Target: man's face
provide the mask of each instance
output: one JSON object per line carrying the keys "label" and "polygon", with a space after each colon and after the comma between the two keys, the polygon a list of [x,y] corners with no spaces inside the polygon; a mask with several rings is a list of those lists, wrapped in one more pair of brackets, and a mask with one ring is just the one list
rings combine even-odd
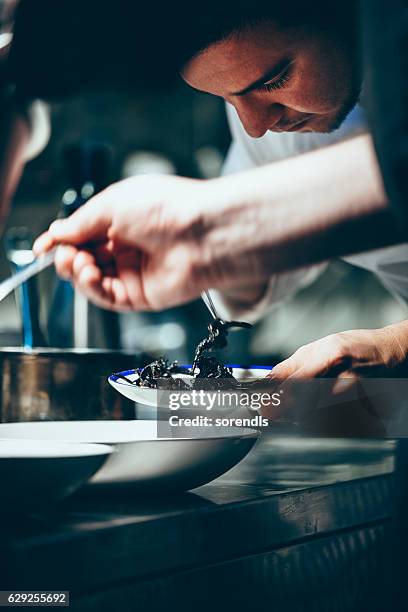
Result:
{"label": "man's face", "polygon": [[232,35],[225,40],[213,44],[190,60],[183,68],[182,75],[185,81],[194,88],[221,97],[234,106],[247,133],[256,138],[263,136],[268,131],[327,132],[337,128],[354,105],[358,96],[352,58],[343,45],[329,36],[302,28],[282,29],[269,22],[253,26]]}

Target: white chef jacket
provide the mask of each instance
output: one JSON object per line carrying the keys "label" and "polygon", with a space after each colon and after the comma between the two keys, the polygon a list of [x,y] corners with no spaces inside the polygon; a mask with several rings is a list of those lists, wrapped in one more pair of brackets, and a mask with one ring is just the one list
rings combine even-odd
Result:
{"label": "white chef jacket", "polygon": [[[255,139],[247,135],[233,106],[227,104],[227,114],[232,137],[232,143],[225,162],[223,173],[230,174],[264,165],[323,147],[340,141],[366,131],[364,113],[360,106],[356,106],[339,129],[329,134],[292,132],[284,133],[267,132],[262,138]],[[220,291],[212,290],[212,295],[216,308],[222,318],[240,318],[252,322],[256,321],[270,309],[292,295],[301,288],[311,283],[325,269],[325,264],[270,276],[266,292],[260,300],[249,307],[224,296]],[[343,258],[347,262],[375,273],[386,288],[398,298],[408,303],[408,244],[404,243],[400,245],[379,249]]]}

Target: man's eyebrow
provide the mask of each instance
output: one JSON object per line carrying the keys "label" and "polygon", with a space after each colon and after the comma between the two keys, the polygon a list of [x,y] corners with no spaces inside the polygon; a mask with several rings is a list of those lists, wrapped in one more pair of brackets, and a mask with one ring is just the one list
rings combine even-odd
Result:
{"label": "man's eyebrow", "polygon": [[258,79],[243,89],[237,92],[230,94],[232,96],[242,96],[247,94],[263,85],[267,82],[278,76],[289,64],[291,62],[287,59],[280,62]]}

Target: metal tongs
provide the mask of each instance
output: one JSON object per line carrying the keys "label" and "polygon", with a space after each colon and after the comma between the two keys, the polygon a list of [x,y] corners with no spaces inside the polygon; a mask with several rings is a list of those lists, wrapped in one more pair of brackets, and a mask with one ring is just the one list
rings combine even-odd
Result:
{"label": "metal tongs", "polygon": [[54,263],[56,248],[55,248],[37,258],[23,269],[10,277],[4,281],[0,283],[0,302],[22,284],[27,281],[32,277],[49,267]]}
{"label": "metal tongs", "polygon": [[215,320],[219,320],[220,318],[217,312],[214,304],[210,294],[208,290],[206,290],[201,293],[201,297],[204,303],[208,309],[210,313]]}

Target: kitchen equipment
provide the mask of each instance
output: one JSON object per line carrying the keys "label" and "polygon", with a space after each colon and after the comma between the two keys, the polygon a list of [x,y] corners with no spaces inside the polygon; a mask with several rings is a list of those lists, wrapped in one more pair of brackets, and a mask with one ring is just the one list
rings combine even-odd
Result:
{"label": "kitchen equipment", "polygon": [[[133,369],[117,373],[111,374],[108,379],[109,383],[122,395],[135,402],[149,406],[161,408],[168,408],[168,394],[163,393],[163,402],[160,401],[160,390],[137,386],[136,383],[139,377],[138,369]],[[233,375],[237,380],[250,382],[264,378],[271,370],[271,367],[257,367],[245,368],[233,367]],[[175,374],[173,378],[180,378],[187,380],[193,378],[189,375],[181,374]]]}
{"label": "kitchen equipment", "polygon": [[[25,348],[32,348],[35,346],[46,346],[47,344],[40,325],[40,310],[38,280],[35,275],[33,276],[18,287],[16,293],[22,324],[22,343]],[[33,241],[33,234],[27,227],[16,227],[8,230],[5,237],[5,249],[7,258],[10,264],[12,274],[22,271],[35,261],[35,255],[32,249]]]}
{"label": "kitchen equipment", "polygon": [[0,441],[0,476],[1,490],[0,513],[44,509],[72,493],[87,481],[102,466],[106,459],[113,451],[111,447],[100,444],[77,444],[57,442],[50,440],[36,440],[9,439]]}
{"label": "kitchen equipment", "polygon": [[210,313],[215,320],[220,319],[219,315],[218,315],[209,291],[207,290],[206,290],[202,292],[201,297],[204,303],[208,309]]}
{"label": "kitchen equipment", "polygon": [[[62,348],[85,348],[89,346],[101,346],[94,336],[102,334],[106,340],[101,344],[110,348],[118,348],[118,341],[120,332],[117,313],[98,309],[88,302],[87,298],[81,293],[75,290],[71,282],[57,277],[53,288],[47,323],[47,334],[50,346]],[[110,164],[111,152],[107,146],[99,143],[91,142],[83,142],[76,144],[72,144],[64,148],[63,155],[64,165],[66,169],[68,187],[63,194],[58,218],[66,218],[77,210],[90,198],[106,187],[110,178]]]}
{"label": "kitchen equipment", "polygon": [[53,264],[56,249],[54,249],[37,258],[9,278],[0,283],[0,302],[12,292],[26,282],[31,278]]}
{"label": "kitchen equipment", "polygon": [[254,445],[260,434],[255,430],[232,427],[228,428],[199,428],[195,427],[182,429],[186,434],[184,438],[158,437],[156,421],[106,421],[0,424],[0,440],[8,438],[50,440],[81,442],[96,442],[114,446],[115,450],[101,470],[89,481],[94,485],[127,485],[143,490],[163,492],[188,490],[202,485],[220,476],[244,458]]}
{"label": "kitchen equipment", "polygon": [[151,356],[122,351],[107,351],[95,349],[62,350],[56,349],[36,349],[27,352],[14,347],[0,349],[0,422],[55,420],[110,419],[133,419],[135,408],[133,404],[110,388],[106,381],[107,376],[114,370],[142,365],[151,360]]}

